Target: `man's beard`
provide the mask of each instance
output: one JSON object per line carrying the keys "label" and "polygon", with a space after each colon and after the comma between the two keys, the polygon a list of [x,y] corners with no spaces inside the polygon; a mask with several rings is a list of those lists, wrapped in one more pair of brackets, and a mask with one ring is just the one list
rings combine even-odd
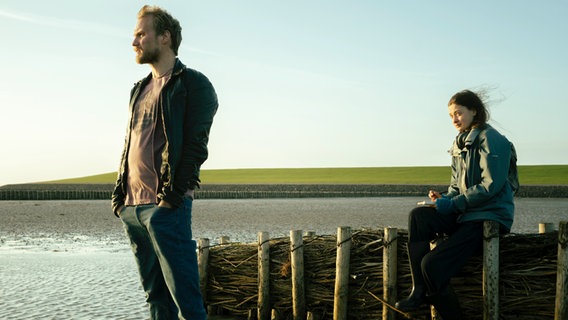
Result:
{"label": "man's beard", "polygon": [[138,64],[147,64],[145,63],[151,64],[158,61],[160,53],[160,49],[156,48],[154,50],[150,51],[143,51],[135,57]]}

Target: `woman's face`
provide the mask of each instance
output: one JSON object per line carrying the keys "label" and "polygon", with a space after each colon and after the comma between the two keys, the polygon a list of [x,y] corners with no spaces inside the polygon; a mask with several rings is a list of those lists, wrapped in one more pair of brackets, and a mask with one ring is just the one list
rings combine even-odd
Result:
{"label": "woman's face", "polygon": [[453,124],[459,132],[468,131],[471,127],[474,118],[476,114],[476,110],[471,110],[463,106],[455,104],[448,105],[449,114]]}

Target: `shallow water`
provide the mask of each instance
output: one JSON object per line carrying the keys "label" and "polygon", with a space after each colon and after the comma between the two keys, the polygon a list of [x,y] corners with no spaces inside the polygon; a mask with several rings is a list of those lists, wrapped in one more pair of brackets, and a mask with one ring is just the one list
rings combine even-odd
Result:
{"label": "shallow water", "polygon": [[[120,220],[113,217],[107,201],[0,201],[0,319],[147,319],[147,311],[130,249],[123,233]],[[193,225],[194,238],[209,238],[213,243],[221,236],[229,236],[233,242],[255,242],[258,231],[268,231],[271,237],[287,237],[291,230],[313,231],[319,234],[336,234],[338,226],[349,226],[353,229],[394,227],[406,228],[406,213],[424,198],[408,197],[383,198],[272,199],[224,200],[199,200],[194,202]],[[568,220],[568,199],[546,199],[522,198],[516,200],[516,217],[512,232],[520,233],[537,233],[539,222],[552,222],[557,229],[559,221]]]}
{"label": "shallow water", "polygon": [[70,252],[33,252],[7,253],[0,253],[0,291],[0,319],[144,319],[148,317],[144,299],[144,294],[139,284],[138,277],[130,252]]}

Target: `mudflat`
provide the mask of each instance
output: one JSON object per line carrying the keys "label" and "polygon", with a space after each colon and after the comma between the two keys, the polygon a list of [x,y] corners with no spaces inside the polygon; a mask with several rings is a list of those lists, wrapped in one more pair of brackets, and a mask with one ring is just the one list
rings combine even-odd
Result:
{"label": "mudflat", "polygon": [[[50,201],[0,201],[0,303],[0,319],[36,319],[40,318],[61,319],[147,319],[148,314],[143,291],[140,286],[135,264],[120,220],[112,214],[109,200],[54,200]],[[209,238],[214,244],[220,236],[228,236],[233,242],[255,242],[259,231],[268,231],[272,238],[288,237],[291,230],[313,231],[321,235],[336,234],[338,226],[349,226],[353,229],[374,229],[388,227],[406,228],[407,213],[424,197],[379,197],[375,198],[344,198],[195,200],[193,209],[193,238]],[[551,222],[557,229],[559,221],[567,220],[568,198],[520,198],[516,201],[516,216],[512,231],[516,233],[537,233],[539,222]]]}

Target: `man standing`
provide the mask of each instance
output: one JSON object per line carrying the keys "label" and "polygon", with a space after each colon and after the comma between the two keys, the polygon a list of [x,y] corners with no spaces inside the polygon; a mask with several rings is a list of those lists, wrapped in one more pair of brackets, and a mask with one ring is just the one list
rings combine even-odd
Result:
{"label": "man standing", "polygon": [[158,7],[144,5],[139,12],[132,45],[136,54],[136,63],[149,65],[152,71],[147,77],[135,84],[130,96],[130,119],[116,185],[112,197],[112,207],[114,214],[121,218],[132,247],[143,287],[146,293],[152,319],[206,319],[199,282],[195,240],[192,240],[191,215],[194,188],[199,186],[199,173],[201,164],[208,158],[207,146],[210,128],[219,103],[214,88],[204,75],[183,65],[177,56],[182,37],[180,23],[166,11]]}

